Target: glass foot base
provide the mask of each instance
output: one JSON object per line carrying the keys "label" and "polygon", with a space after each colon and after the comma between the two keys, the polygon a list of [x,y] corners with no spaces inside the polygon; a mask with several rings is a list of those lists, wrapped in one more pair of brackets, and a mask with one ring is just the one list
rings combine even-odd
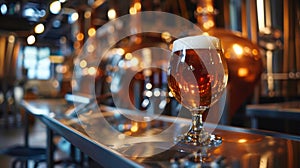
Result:
{"label": "glass foot base", "polygon": [[207,167],[204,165],[209,165],[215,162],[215,156],[212,156],[211,150],[212,152],[214,149],[222,144],[222,137],[207,133],[203,134],[197,134],[197,136],[192,136],[187,133],[187,134],[180,136],[178,136],[175,140],[175,144],[176,142],[175,148],[177,148],[179,152],[186,153],[190,153],[183,159],[187,162],[192,163],[197,163],[201,165],[201,167]]}
{"label": "glass foot base", "polygon": [[222,144],[222,138],[219,136],[213,134],[209,134],[208,132],[197,134],[189,132],[186,134],[182,135],[175,138],[175,143],[181,146],[185,146],[189,148],[191,148],[191,146],[196,147],[216,147]]}

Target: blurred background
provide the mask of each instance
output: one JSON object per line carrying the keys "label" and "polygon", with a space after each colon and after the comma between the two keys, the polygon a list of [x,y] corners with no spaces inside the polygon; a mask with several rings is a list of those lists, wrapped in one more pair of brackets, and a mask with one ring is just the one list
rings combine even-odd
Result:
{"label": "blurred background", "polygon": [[[81,66],[84,76],[95,76],[95,94],[100,97],[102,104],[114,105],[111,99],[111,89],[114,85],[111,75],[120,69],[118,62],[133,59],[127,53],[140,49],[150,43],[165,44],[167,49],[173,40],[170,34],[151,36],[152,40],[140,42],[137,38],[129,38],[117,44],[115,48],[123,48],[126,52],[118,50],[106,57],[105,61],[98,65],[91,65],[83,60],[76,62],[76,58],[79,54],[88,38],[95,36],[97,29],[111,20],[127,14],[133,15],[141,11],[161,11],[175,14],[187,19],[196,24],[206,33],[220,38],[224,49],[224,57],[228,65],[229,75],[229,81],[227,93],[227,105],[221,123],[230,125],[248,127],[250,123],[249,119],[245,114],[245,105],[281,102],[299,100],[300,96],[300,2],[295,0],[167,0],[63,0],[58,1],[48,0],[0,0],[0,127],[22,125],[22,112],[18,106],[18,102],[24,99],[47,97],[54,98],[64,97],[66,93],[72,93],[72,87],[77,84],[72,81],[74,62]],[[150,74],[138,72],[131,86],[130,96],[135,107],[141,109],[146,108],[149,103],[145,98],[160,94],[154,88],[152,93],[140,89],[142,85],[146,87],[146,79],[157,88],[166,87],[166,73],[157,69],[150,69]],[[179,105],[167,91],[162,93],[169,99],[161,104],[157,102],[157,107],[164,110],[163,114],[170,115],[177,115]],[[138,26],[138,22],[132,24],[132,29]],[[150,39],[142,35],[140,37],[146,39]],[[266,122],[268,126],[273,121]]]}

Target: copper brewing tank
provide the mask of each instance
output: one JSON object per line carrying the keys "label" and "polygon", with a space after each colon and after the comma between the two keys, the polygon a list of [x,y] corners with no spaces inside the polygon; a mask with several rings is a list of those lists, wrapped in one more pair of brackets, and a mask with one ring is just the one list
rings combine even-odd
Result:
{"label": "copper brewing tank", "polygon": [[20,77],[18,63],[18,57],[20,48],[20,44],[17,39],[17,38],[14,34],[5,32],[0,32],[0,91],[5,92],[12,86],[16,83],[16,79]]}
{"label": "copper brewing tank", "polygon": [[227,96],[228,104],[228,120],[230,120],[235,114],[254,93],[254,90],[257,85],[263,70],[262,58],[260,53],[260,49],[257,45],[253,43],[248,39],[243,37],[240,33],[220,28],[216,28],[215,25],[214,15],[216,14],[215,10],[213,6],[213,0],[199,0],[197,8],[195,13],[197,20],[199,26],[205,34],[207,34],[218,37],[221,41],[222,47],[224,51],[224,55],[228,66],[229,75],[228,86],[229,95]]}

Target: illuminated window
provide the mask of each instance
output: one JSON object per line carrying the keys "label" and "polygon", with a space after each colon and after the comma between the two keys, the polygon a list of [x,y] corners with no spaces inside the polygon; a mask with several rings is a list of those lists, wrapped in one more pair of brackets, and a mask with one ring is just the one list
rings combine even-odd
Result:
{"label": "illuminated window", "polygon": [[28,79],[37,79],[44,80],[49,79],[51,75],[50,66],[50,58],[49,60],[50,53],[50,49],[46,47],[42,48],[38,48],[33,46],[28,46],[24,48],[24,68],[26,68],[28,70],[27,75]]}

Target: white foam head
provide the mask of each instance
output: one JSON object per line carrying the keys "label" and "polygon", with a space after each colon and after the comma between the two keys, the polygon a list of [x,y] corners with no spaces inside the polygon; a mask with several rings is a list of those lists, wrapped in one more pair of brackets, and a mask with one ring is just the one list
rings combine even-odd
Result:
{"label": "white foam head", "polygon": [[172,50],[173,52],[178,51],[185,49],[221,49],[220,40],[217,38],[212,36],[202,35],[199,35],[195,36],[190,36],[178,39],[173,42],[173,48]]}

